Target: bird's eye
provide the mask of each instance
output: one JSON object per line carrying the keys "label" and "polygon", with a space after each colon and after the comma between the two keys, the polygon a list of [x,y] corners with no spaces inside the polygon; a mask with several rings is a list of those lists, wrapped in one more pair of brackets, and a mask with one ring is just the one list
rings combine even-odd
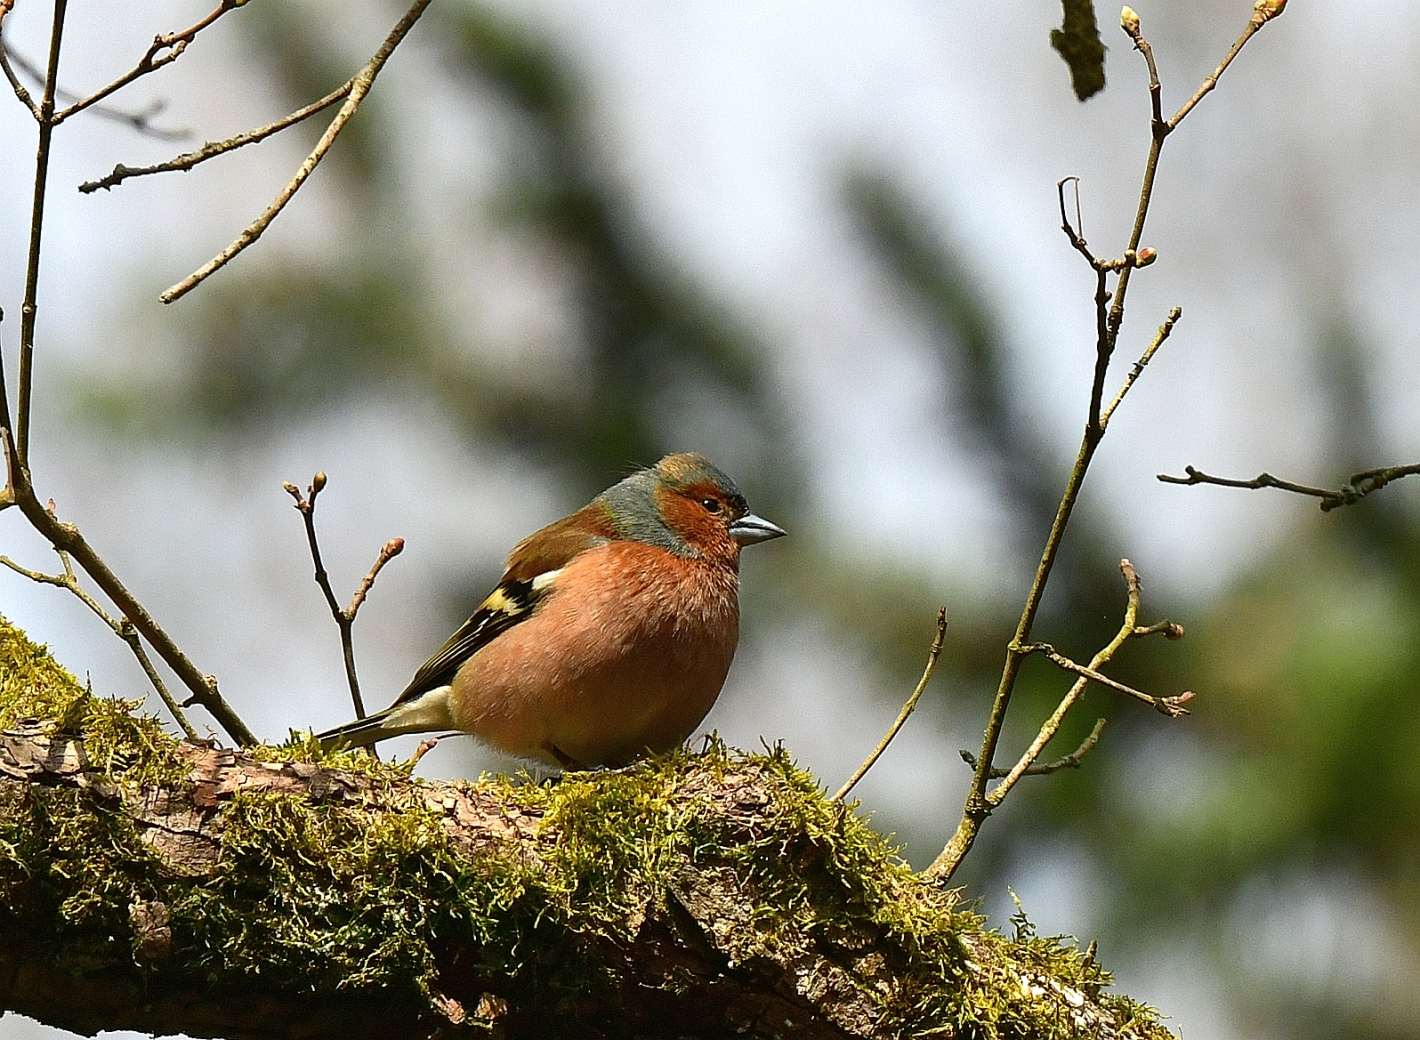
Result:
{"label": "bird's eye", "polygon": [[701,500],[702,505],[709,513],[718,515],[723,510],[723,504],[717,499],[708,497]]}

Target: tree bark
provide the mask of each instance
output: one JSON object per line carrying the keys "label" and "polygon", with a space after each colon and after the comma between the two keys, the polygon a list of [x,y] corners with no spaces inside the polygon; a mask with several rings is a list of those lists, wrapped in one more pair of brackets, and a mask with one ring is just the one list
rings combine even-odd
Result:
{"label": "tree bark", "polygon": [[[1009,939],[955,908],[955,895],[917,880],[851,810],[833,804],[781,754],[748,757],[716,748],[612,774],[575,775],[547,784],[425,782],[349,754],[320,759],[313,746],[244,754],[169,737],[121,704],[90,698],[75,686],[69,709],[56,719],[15,721],[0,733],[0,1006],[83,1034],[118,1028],[240,1040],[397,1040],[437,1036],[736,1037],[830,1038],[903,1036],[1167,1037],[1153,1013],[1105,990],[1109,976],[1073,946],[1022,932]],[[0,672],[0,721],[16,690]]]}

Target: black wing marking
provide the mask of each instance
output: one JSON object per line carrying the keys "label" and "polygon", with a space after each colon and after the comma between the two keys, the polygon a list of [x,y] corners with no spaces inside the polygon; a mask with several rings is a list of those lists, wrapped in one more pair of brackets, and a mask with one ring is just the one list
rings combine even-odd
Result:
{"label": "black wing marking", "polygon": [[461,665],[500,634],[531,616],[537,603],[546,593],[548,584],[545,580],[513,581],[504,580],[483,602],[478,609],[417,672],[409,684],[392,706],[406,702],[430,690],[450,684]]}

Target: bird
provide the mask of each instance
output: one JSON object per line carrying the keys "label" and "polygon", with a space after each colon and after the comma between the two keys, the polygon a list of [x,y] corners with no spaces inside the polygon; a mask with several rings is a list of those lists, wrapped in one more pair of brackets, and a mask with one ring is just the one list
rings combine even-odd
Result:
{"label": "bird", "polygon": [[676,453],[635,472],[595,497],[588,505],[530,535],[511,550],[502,579],[471,616],[419,669],[389,709],[316,735],[323,748],[360,747],[400,734],[460,730],[517,759],[558,772],[623,767],[642,757],[678,748],[707,714],[721,691],[738,643],[740,548],[783,536],[786,531],[753,513],[733,481],[699,453]]}

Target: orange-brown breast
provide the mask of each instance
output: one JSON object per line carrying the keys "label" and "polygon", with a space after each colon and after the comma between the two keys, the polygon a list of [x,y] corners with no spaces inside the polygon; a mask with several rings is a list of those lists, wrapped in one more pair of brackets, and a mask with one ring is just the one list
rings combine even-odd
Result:
{"label": "orange-brown breast", "polygon": [[640,542],[618,541],[587,550],[568,561],[534,616],[497,637],[462,666],[453,684],[453,713],[456,724],[510,754],[557,764],[562,756],[584,766],[624,764],[643,753],[670,750],[688,737],[713,705],[732,662],[738,636],[737,575],[723,560],[686,558]]}

